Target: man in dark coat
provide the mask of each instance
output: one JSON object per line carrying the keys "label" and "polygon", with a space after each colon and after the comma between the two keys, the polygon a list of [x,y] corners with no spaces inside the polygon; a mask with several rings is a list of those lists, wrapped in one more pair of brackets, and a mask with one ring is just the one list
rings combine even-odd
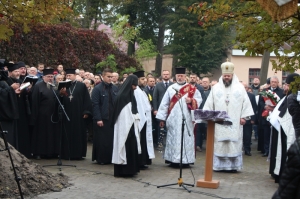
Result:
{"label": "man in dark coat", "polygon": [[243,127],[243,143],[245,154],[246,155],[251,156],[251,144],[252,130],[252,126],[256,120],[257,108],[256,100],[255,99],[255,95],[251,93],[247,92],[248,88],[248,86],[246,83],[242,83],[243,85],[244,86],[249,98],[253,109],[254,115],[251,116],[251,119],[247,120],[244,126]]}
{"label": "man in dark coat", "polygon": [[7,83],[8,75],[7,71],[4,71],[4,59],[0,64],[0,120],[2,128],[4,131],[8,131],[8,133],[6,136],[7,140],[11,145],[16,146],[16,128],[15,130],[16,125],[16,121],[19,117],[17,98],[16,92],[18,92],[19,84],[15,83],[9,86]]}
{"label": "man in dark coat", "polygon": [[113,128],[111,125],[113,111],[114,101],[116,97],[118,88],[112,84],[112,75],[113,71],[110,69],[103,69],[102,76],[103,80],[99,85],[95,86],[92,92],[93,117],[94,134],[93,143],[92,161],[96,160],[100,164],[110,164],[112,159],[113,141],[114,133]]}
{"label": "man in dark coat", "polygon": [[67,114],[70,119],[70,121],[65,120],[64,122],[66,131],[63,135],[62,144],[62,158],[67,159],[81,160],[82,158],[86,156],[87,146],[87,137],[86,126],[88,117],[92,117],[92,106],[91,99],[85,84],[81,82],[76,81],[76,76],[75,69],[66,69],[66,78],[72,81],[71,86],[67,89],[62,98],[62,101],[65,108]]}
{"label": "man in dark coat", "polygon": [[[163,70],[162,75],[162,81],[157,83],[154,90],[153,97],[153,113],[156,117],[157,112],[163,97],[168,87],[174,83],[170,81],[170,72],[167,70]],[[157,124],[156,133],[159,140],[160,129],[159,125],[159,121],[157,121]],[[157,142],[156,144],[158,144]]]}
{"label": "man in dark coat", "polygon": [[59,144],[60,138],[57,113],[57,107],[56,98],[52,89],[49,83],[53,83],[53,69],[44,69],[43,77],[43,81],[37,83],[34,87],[32,93],[32,102],[31,125],[33,125],[32,142],[32,152],[34,156],[38,159],[42,157],[56,157],[59,153]]}
{"label": "man in dark coat", "polygon": [[[269,122],[267,121],[265,117],[262,117],[262,112],[266,109],[267,111],[267,109],[271,110],[271,107],[267,106],[266,105],[263,98],[260,96],[259,100],[258,109],[258,120],[262,126],[263,130],[264,140],[264,152],[263,157],[267,157],[269,154],[270,137],[271,131],[271,126]],[[265,90],[270,90],[274,92],[278,95],[280,99],[282,99],[284,95],[284,93],[282,89],[278,87],[279,81],[279,79],[275,76],[274,76],[270,78],[270,87],[267,89]]]}

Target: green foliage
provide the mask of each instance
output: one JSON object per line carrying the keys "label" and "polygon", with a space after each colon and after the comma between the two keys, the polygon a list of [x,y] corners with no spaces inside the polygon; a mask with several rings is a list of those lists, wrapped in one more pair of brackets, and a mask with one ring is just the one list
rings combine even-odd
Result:
{"label": "green foliage", "polygon": [[50,0],[44,1],[40,0],[32,1],[8,0],[10,1],[1,1],[0,6],[0,40],[9,40],[12,35],[13,37],[13,29],[15,26],[22,27],[22,32],[26,33],[30,30],[30,26],[34,24],[43,23],[53,23],[58,22],[65,19],[69,15],[73,12],[72,11],[67,2],[69,1],[61,0]]}
{"label": "green foliage", "polygon": [[40,62],[44,63],[47,66],[55,67],[59,64],[63,64],[65,68],[82,68],[86,70],[93,71],[96,64],[105,60],[110,55],[109,60],[113,54],[117,66],[117,70],[120,71],[127,67],[139,67],[136,59],[128,56],[113,45],[107,35],[104,32],[85,29],[80,29],[72,27],[71,25],[66,23],[67,24],[53,25],[39,25],[30,27],[31,31],[26,34],[23,33],[21,28],[14,28],[14,35],[9,42],[5,41],[0,41],[0,53],[3,58],[16,61],[24,61],[27,65],[35,66]]}
{"label": "green foliage", "polygon": [[135,56],[137,60],[142,61],[143,59],[147,59],[155,57],[157,54],[156,47],[150,39],[146,40],[140,38],[138,41],[139,46],[135,53]]}
{"label": "green foliage", "polygon": [[252,56],[256,56],[263,53],[265,51],[274,52],[276,56],[277,60],[271,60],[274,71],[280,71],[280,70],[293,72],[299,69],[300,45],[299,39],[300,35],[300,12],[295,13],[295,15],[280,22],[273,22],[272,19],[264,9],[255,1],[249,1],[243,0],[239,1],[229,0],[218,0],[208,4],[207,2],[194,4],[189,8],[189,11],[198,15],[198,20],[203,23],[203,27],[210,27],[221,21],[234,29],[236,36],[235,43],[239,49],[245,50],[247,51],[246,55]]}
{"label": "green foliage", "polygon": [[178,62],[176,66],[184,66],[194,73],[205,74],[215,68],[219,68],[223,59],[226,55],[225,53],[227,48],[231,45],[230,38],[231,31],[225,29],[220,25],[206,29],[202,27],[202,24],[197,23],[197,14],[188,12],[189,6],[195,1],[191,0],[182,1],[178,0],[169,0],[165,2],[168,7],[173,8],[169,13],[166,18],[168,26],[171,30],[171,40],[166,50],[170,52],[178,58]]}
{"label": "green foliage", "polygon": [[122,75],[126,73],[127,74],[128,74],[132,73],[136,71],[137,71],[137,69],[133,67],[128,67],[126,68],[121,72],[121,76],[124,76]]}
{"label": "green foliage", "polygon": [[107,56],[106,59],[101,62],[100,62],[96,65],[96,69],[99,71],[101,71],[105,69],[105,68],[109,68],[113,70],[113,71],[117,71],[117,64],[115,60],[115,56],[112,54],[111,54]]}
{"label": "green foliage", "polygon": [[293,82],[290,84],[290,88],[289,88],[292,92],[293,93],[297,93],[297,91],[300,91],[300,77],[296,77],[294,82]]}

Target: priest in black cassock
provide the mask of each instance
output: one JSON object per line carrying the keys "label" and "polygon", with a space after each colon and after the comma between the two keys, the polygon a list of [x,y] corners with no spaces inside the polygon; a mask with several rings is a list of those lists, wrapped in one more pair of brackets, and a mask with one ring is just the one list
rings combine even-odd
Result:
{"label": "priest in black cassock", "polygon": [[144,86],[143,82],[145,78],[144,71],[137,71],[133,73],[133,74],[137,76],[139,79],[137,88],[134,91],[134,95],[137,102],[137,107],[140,119],[139,122],[139,130],[140,140],[141,150],[141,154],[139,155],[140,169],[147,169],[149,164],[150,166],[152,163],[152,159],[156,157],[155,156],[153,146],[152,127],[152,123],[151,106],[147,96],[145,92],[140,88]]}
{"label": "priest in black cassock", "polygon": [[54,74],[53,76],[54,69],[44,69],[43,78],[42,76],[43,81],[36,83],[32,90],[32,105],[31,120],[30,124],[33,125],[32,142],[32,152],[36,159],[45,158],[57,157],[59,153],[59,144],[60,138],[58,121],[57,108],[57,100],[51,87],[49,83],[53,83]]}
{"label": "priest in black cassock", "polygon": [[110,164],[112,159],[113,141],[114,134],[114,130],[111,125],[112,117],[113,113],[114,101],[116,97],[118,89],[115,85],[112,84],[112,75],[113,71],[107,67],[102,73],[102,77],[103,81],[99,84],[95,86],[92,92],[93,117],[94,134],[93,143],[92,161],[96,160],[100,164]]}
{"label": "priest in black cassock", "polygon": [[81,82],[76,81],[76,76],[75,69],[66,69],[66,78],[72,81],[71,85],[66,91],[65,95],[62,96],[62,102],[65,108],[66,112],[71,121],[64,119],[65,133],[63,133],[62,144],[62,158],[67,159],[80,160],[86,156],[87,146],[87,130],[86,132],[87,125],[87,121],[88,117],[92,117],[92,105],[90,96],[85,84]]}
{"label": "priest in black cassock", "polygon": [[[0,116],[0,120],[2,128],[4,131],[8,131],[8,133],[6,136],[8,142],[15,147],[16,147],[17,142],[16,141],[17,137],[16,136],[16,126],[17,122],[16,121],[19,117],[17,98],[16,92],[18,92],[19,84],[15,83],[9,86],[7,82],[6,82],[8,78],[8,74],[7,71],[4,71],[4,66],[8,66],[3,63],[0,63]],[[17,68],[16,64],[15,67]]]}
{"label": "priest in black cassock", "polygon": [[139,162],[138,155],[141,151],[139,136],[138,128],[139,124],[139,119],[137,107],[137,103],[134,96],[134,91],[138,84],[138,80],[137,76],[133,75],[129,75],[123,84],[118,92],[114,107],[114,111],[112,117],[112,124],[114,127],[114,140],[112,162],[114,165],[114,177],[123,177],[136,175],[139,171]]}

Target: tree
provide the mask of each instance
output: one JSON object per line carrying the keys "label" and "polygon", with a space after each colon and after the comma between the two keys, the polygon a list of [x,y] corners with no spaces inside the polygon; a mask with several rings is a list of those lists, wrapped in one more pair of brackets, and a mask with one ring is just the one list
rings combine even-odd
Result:
{"label": "tree", "polygon": [[262,54],[266,51],[273,52],[275,53],[277,60],[271,60],[274,71],[280,70],[292,72],[300,68],[299,63],[300,48],[299,41],[300,31],[299,27],[300,21],[300,12],[295,13],[294,15],[280,22],[274,22],[267,12],[255,1],[249,1],[243,0],[239,1],[229,0],[218,0],[213,3],[202,2],[194,4],[189,8],[190,12],[197,14],[199,22],[203,23],[203,27],[207,27],[215,25],[215,23],[222,21],[223,27],[233,27],[236,33],[235,47],[247,51],[245,55],[252,56]]}
{"label": "tree", "polygon": [[62,0],[39,0],[33,1],[29,0],[25,1],[15,0],[1,0],[0,7],[0,40],[8,40],[14,33],[13,28],[16,26],[22,26],[22,31],[27,32],[30,30],[29,26],[40,23],[45,23],[58,22],[64,19],[68,15],[73,12],[72,11],[69,6],[68,1]]}
{"label": "tree", "polygon": [[213,69],[219,67],[225,55],[226,50],[231,44],[229,37],[230,32],[227,31],[220,26],[213,27],[208,29],[204,29],[201,23],[199,23],[195,20],[196,14],[188,12],[188,7],[192,4],[193,0],[182,1],[178,0],[167,0],[166,4],[174,9],[166,15],[166,20],[169,25],[168,28],[171,29],[171,41],[168,47],[170,51],[173,55],[173,59],[178,59],[172,67],[183,66],[187,68],[192,72],[200,74],[205,74],[209,72]]}
{"label": "tree", "polygon": [[128,67],[138,67],[138,63],[135,58],[129,57],[118,49],[115,45],[113,45],[106,34],[100,31],[96,31],[92,30],[75,28],[66,23],[67,24],[51,25],[39,25],[31,27],[31,31],[26,34],[22,33],[22,28],[14,28],[14,35],[9,42],[5,41],[0,41],[0,53],[2,57],[9,60],[22,61],[29,65],[35,65],[40,62],[44,63],[48,66],[56,67],[58,64],[62,64],[67,68],[71,67],[78,68],[82,68],[88,70],[95,70],[95,65],[100,62],[106,59],[107,56],[113,54],[118,65],[118,70],[121,71]]}

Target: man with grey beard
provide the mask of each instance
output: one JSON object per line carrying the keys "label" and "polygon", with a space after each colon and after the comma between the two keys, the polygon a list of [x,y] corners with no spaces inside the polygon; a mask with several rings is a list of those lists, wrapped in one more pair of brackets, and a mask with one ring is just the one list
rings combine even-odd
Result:
{"label": "man with grey beard", "polygon": [[54,114],[57,109],[56,104],[56,99],[54,94],[49,83],[53,84],[54,74],[53,76],[54,69],[43,69],[43,81],[36,83],[33,89],[32,94],[32,106],[31,121],[31,125],[33,125],[32,142],[32,152],[36,159],[55,157],[59,154],[59,136],[58,119],[57,114]]}

